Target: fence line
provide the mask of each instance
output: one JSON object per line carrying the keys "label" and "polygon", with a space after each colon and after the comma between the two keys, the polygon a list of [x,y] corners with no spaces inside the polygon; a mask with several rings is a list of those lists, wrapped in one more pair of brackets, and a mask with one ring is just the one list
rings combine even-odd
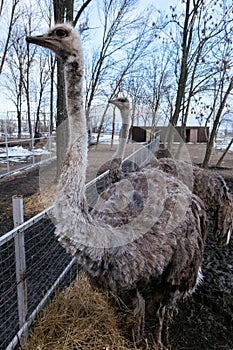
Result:
{"label": "fence line", "polygon": [[[56,158],[55,155],[55,151],[52,147],[52,143],[55,143],[56,136],[48,134],[48,137],[31,138],[15,139],[8,139],[5,133],[5,141],[0,141],[0,147],[4,148],[6,156],[2,157],[0,156],[1,164],[6,163],[5,169],[0,169],[1,175],[0,173],[0,178],[7,176],[12,175],[16,172],[25,170],[36,165],[40,165],[46,162]],[[26,158],[27,165],[21,166],[23,165],[18,165],[12,164],[12,158],[15,156],[10,155],[10,149],[15,145],[26,145],[30,149],[31,153],[27,155],[27,154],[18,157]],[[41,159],[42,154],[37,154],[36,149],[36,143],[41,142],[43,147],[46,146],[48,157],[42,160]]]}
{"label": "fence line", "polygon": [[[21,341],[24,342],[29,327],[38,313],[44,305],[51,297],[60,285],[66,286],[75,278],[77,271],[76,259],[70,256],[66,251],[59,243],[54,233],[55,227],[53,219],[53,205],[24,223],[0,237],[0,345],[0,350],[13,350]],[[159,138],[156,138],[154,142],[141,148],[128,157],[123,163],[130,161],[139,167],[149,162],[159,144]],[[86,192],[88,203],[95,203],[99,193],[96,190],[97,182],[104,179],[109,173],[105,173],[91,181],[86,186]],[[17,290],[21,284],[22,287],[17,296]],[[18,263],[19,269],[16,268]]]}
{"label": "fence line", "polygon": [[39,221],[46,215],[52,215],[53,206],[51,206],[49,207],[28,220],[17,227],[8,232],[2,236],[0,238],[0,246],[11,240],[13,238],[19,233],[22,231],[22,232],[29,228],[33,225]]}

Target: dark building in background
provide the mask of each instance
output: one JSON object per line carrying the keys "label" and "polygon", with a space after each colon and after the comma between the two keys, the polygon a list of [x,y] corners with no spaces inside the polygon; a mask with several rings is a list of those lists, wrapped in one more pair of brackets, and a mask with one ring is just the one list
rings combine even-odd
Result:
{"label": "dark building in background", "polygon": [[[189,126],[187,127],[186,128],[186,142],[189,143],[205,143],[207,142],[206,135],[208,138],[209,134],[209,127]],[[150,139],[150,133],[151,129],[150,127],[146,127],[134,126],[132,130],[132,141],[139,142],[148,142]],[[161,142],[163,142],[166,136],[167,131],[167,127],[161,126],[163,127],[156,127],[155,132],[159,131],[160,133],[160,138]],[[174,134],[174,142],[180,142],[181,138],[181,128],[182,127],[179,126],[175,127],[177,133]]]}

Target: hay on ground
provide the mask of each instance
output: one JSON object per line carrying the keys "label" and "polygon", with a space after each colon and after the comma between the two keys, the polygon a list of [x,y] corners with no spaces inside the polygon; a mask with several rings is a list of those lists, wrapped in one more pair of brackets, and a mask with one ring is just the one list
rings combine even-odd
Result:
{"label": "hay on ground", "polygon": [[80,349],[84,350],[113,349],[124,350],[135,349],[132,343],[124,337],[119,329],[118,325],[121,321],[116,313],[110,305],[108,301],[108,296],[97,291],[92,288],[85,274],[79,274],[75,282],[63,292],[58,293],[53,301],[44,311],[41,318],[37,322],[33,332],[30,337],[28,342],[23,348],[23,350],[67,350]]}

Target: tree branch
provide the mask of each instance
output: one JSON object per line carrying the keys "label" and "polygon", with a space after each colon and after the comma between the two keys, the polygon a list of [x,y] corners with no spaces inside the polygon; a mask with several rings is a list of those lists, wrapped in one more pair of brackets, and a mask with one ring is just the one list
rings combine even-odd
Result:
{"label": "tree branch", "polygon": [[73,26],[75,27],[82,13],[86,8],[92,0],[86,0],[82,5],[77,13],[73,22]]}

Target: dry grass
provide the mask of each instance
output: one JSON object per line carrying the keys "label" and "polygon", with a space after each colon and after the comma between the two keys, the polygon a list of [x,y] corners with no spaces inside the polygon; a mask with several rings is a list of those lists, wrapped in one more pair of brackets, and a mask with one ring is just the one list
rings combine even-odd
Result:
{"label": "dry grass", "polygon": [[57,185],[55,184],[51,184],[51,186],[46,188],[45,189],[44,187],[42,192],[39,188],[34,194],[29,197],[25,197],[24,200],[24,214],[28,217],[33,216],[54,204],[54,202],[56,194],[57,188],[56,190]]}
{"label": "dry grass", "polygon": [[120,315],[115,312],[108,301],[108,296],[97,291],[92,288],[85,274],[80,274],[75,282],[65,291],[58,294],[53,301],[43,312],[42,316],[37,322],[33,333],[23,350],[72,350],[76,349],[89,350],[110,350],[114,349],[121,350],[131,350],[136,349],[131,342],[124,338],[118,326],[121,321]]}

